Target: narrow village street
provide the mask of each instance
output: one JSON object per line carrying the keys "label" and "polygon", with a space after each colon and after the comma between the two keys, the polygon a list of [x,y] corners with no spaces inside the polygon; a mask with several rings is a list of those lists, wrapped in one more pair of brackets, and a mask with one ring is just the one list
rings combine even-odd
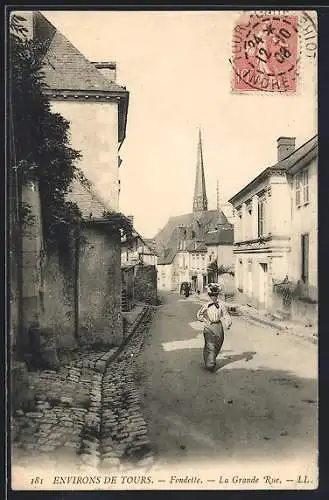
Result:
{"label": "narrow village street", "polygon": [[[318,400],[318,146],[317,118],[316,11],[285,15],[284,11],[202,12],[134,12],[43,10],[27,9],[8,12],[8,77],[7,212],[8,238],[5,402],[9,423],[6,439],[7,487],[14,490],[253,489],[316,489],[319,483]],[[291,84],[270,88],[242,84],[252,62],[269,78],[288,75]],[[204,319],[207,323],[208,369],[204,360]],[[246,50],[236,58],[236,38],[241,36]],[[207,80],[207,94],[200,96],[200,81]],[[297,90],[297,61],[301,60],[300,86]],[[210,351],[220,349],[215,368]],[[264,99],[271,120],[263,119]]]}
{"label": "narrow village street", "polygon": [[287,460],[298,469],[304,463],[313,464],[316,456],[317,386],[317,347],[310,339],[298,337],[252,321],[245,316],[234,316],[231,330],[227,333],[215,373],[206,372],[202,362],[203,337],[201,324],[195,320],[197,311],[204,299],[193,295],[186,299],[177,293],[168,292],[160,294],[161,304],[156,307],[138,306],[127,343],[120,348],[99,352],[77,352],[74,358],[67,360],[59,371],[29,372],[30,384],[35,396],[29,407],[17,411],[14,416],[15,433],[13,451],[14,464],[13,481],[18,487],[26,483],[27,467],[35,467],[48,479],[42,486],[52,489],[65,485],[69,481],[88,481],[79,484],[90,488],[101,474],[120,474],[119,487],[124,489],[128,477],[138,485],[147,480],[150,488],[154,483],[151,474],[164,474],[163,484],[158,480],[158,487],[171,481],[173,473],[188,474],[191,469],[207,469],[210,465],[219,468],[232,464],[236,474],[238,464],[255,467],[259,463],[283,465]]}
{"label": "narrow village street", "polygon": [[150,440],[155,446],[159,464],[182,463],[189,460],[199,462],[213,460],[217,462],[271,460],[278,462],[314,454],[316,448],[317,364],[317,349],[313,343],[256,323],[252,324],[242,317],[233,317],[233,324],[225,339],[218,361],[216,373],[209,373],[203,368],[202,361],[203,336],[201,323],[194,320],[201,301],[195,296],[185,298],[173,293],[162,294],[163,305],[157,308],[146,347],[139,362],[139,369],[144,396],[143,411],[149,427]]}

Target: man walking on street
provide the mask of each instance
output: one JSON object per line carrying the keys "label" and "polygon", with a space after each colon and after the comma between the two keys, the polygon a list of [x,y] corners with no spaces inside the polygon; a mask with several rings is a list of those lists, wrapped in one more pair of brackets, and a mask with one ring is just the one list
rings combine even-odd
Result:
{"label": "man walking on street", "polygon": [[210,371],[214,371],[216,367],[216,358],[220,351],[224,341],[224,328],[230,329],[232,321],[227,309],[224,303],[219,304],[218,299],[220,288],[217,284],[210,284],[208,287],[209,302],[201,307],[197,314],[197,319],[204,323],[204,336],[205,342],[203,354],[206,369]]}

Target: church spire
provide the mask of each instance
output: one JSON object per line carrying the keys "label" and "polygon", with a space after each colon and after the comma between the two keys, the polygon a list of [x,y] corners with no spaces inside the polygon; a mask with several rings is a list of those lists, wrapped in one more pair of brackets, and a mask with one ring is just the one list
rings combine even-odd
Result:
{"label": "church spire", "polygon": [[201,131],[199,128],[199,138],[198,143],[197,162],[195,183],[195,188],[193,202],[193,212],[199,212],[208,210],[208,202],[206,192],[206,187],[204,171],[203,159],[202,144],[201,135]]}

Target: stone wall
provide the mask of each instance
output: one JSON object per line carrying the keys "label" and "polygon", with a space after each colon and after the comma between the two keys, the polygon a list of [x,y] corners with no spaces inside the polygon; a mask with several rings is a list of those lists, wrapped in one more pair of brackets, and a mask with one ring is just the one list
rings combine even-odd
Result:
{"label": "stone wall", "polygon": [[135,282],[134,286],[135,294],[135,299],[139,301],[144,302],[155,305],[157,302],[157,271],[155,266],[149,265],[144,265],[142,264],[135,267]]}
{"label": "stone wall", "polygon": [[72,255],[68,255],[65,265],[56,253],[45,258],[44,271],[44,312],[41,317],[40,324],[41,328],[46,328],[51,330],[55,336],[57,346],[61,348],[70,347],[76,343],[75,334],[76,323],[75,312],[75,304],[76,298],[74,278],[75,264]]}
{"label": "stone wall", "polygon": [[318,303],[310,303],[306,301],[294,298],[292,298],[290,305],[285,305],[283,299],[282,295],[277,293],[273,293],[272,304],[271,312],[282,312],[286,314],[288,318],[294,321],[315,325],[318,323]]}
{"label": "stone wall", "polygon": [[[31,361],[35,354],[32,337],[42,335],[50,345],[59,348],[72,347],[78,343],[87,344],[103,343],[110,345],[119,345],[122,340],[121,289],[121,253],[119,232],[111,233],[105,223],[99,225],[89,220],[82,232],[87,245],[78,247],[76,239],[72,238],[67,247],[60,252],[54,248],[53,253],[46,255],[43,249],[40,202],[37,184],[31,184],[23,188],[22,200],[30,206],[33,217],[33,223],[27,226],[20,236],[22,247],[22,277],[19,276],[20,259],[12,251],[11,262],[11,331],[13,342],[24,358]],[[22,296],[18,295],[21,282]],[[22,327],[19,333],[20,323]]]}
{"label": "stone wall", "polygon": [[126,312],[131,310],[133,308],[134,304],[134,266],[126,266],[121,269],[122,289],[122,310]]}
{"label": "stone wall", "polygon": [[11,242],[10,255],[10,277],[9,275],[10,284],[10,346],[14,353],[16,348],[19,326],[19,269],[20,263],[18,255],[18,250],[15,244],[14,237]]}
{"label": "stone wall", "polygon": [[119,232],[112,233],[107,230],[103,223],[101,228],[95,223],[90,222],[82,234],[86,242],[81,248],[79,266],[79,334],[81,342],[94,344],[103,343],[110,345],[119,345],[122,341],[121,287],[121,245]]}

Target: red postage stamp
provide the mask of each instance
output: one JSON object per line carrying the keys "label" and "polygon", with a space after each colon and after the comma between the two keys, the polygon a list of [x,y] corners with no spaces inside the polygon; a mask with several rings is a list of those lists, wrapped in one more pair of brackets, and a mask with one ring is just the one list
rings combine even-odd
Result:
{"label": "red postage stamp", "polygon": [[231,61],[233,70],[232,81],[232,89],[238,91],[295,92],[296,87],[298,56],[298,45],[297,16],[291,15],[260,15],[250,14],[241,18],[234,28],[233,33],[232,59]]}

